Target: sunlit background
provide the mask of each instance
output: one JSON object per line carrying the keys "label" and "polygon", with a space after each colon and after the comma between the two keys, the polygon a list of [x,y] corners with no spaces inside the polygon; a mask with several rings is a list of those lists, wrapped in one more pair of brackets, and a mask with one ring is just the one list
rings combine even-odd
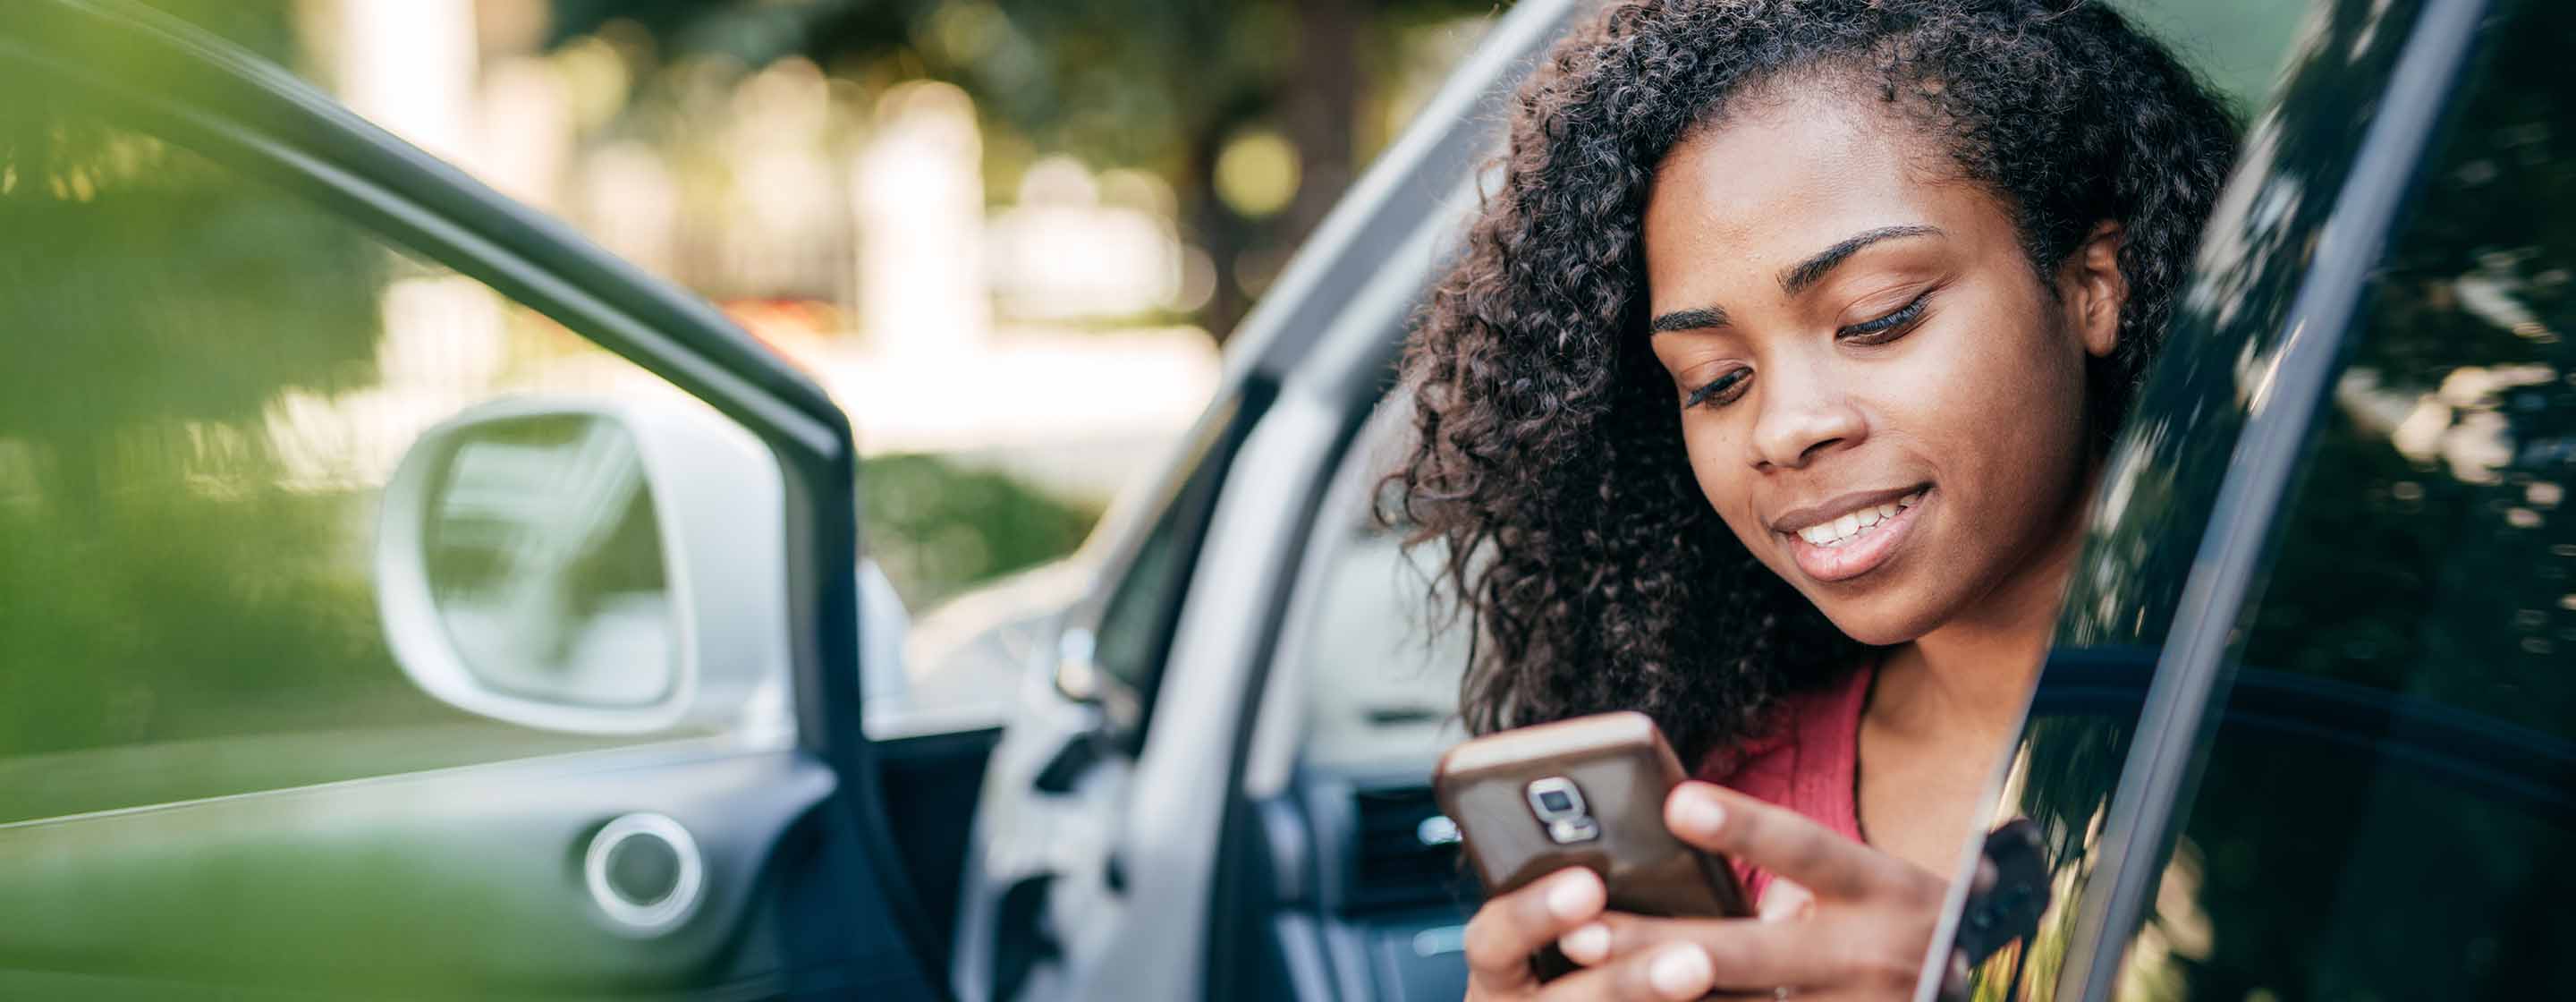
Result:
{"label": "sunlit background", "polygon": [[[1479,34],[1491,6],[1450,0],[1380,3],[671,2],[667,0],[169,0],[173,12],[255,44],[383,126],[581,230],[617,254],[715,301],[754,335],[813,374],[849,412],[870,465],[869,494],[872,550],[913,609],[1071,550],[1114,492],[1152,465],[1212,394],[1222,339],[1365,160],[1387,141]],[[339,398],[279,401],[307,468],[377,481],[423,424],[385,413],[403,404],[371,391]],[[499,356],[501,313],[473,282],[398,283],[387,291],[386,358],[431,356],[452,367]],[[415,402],[424,422],[454,409],[433,393]]]}

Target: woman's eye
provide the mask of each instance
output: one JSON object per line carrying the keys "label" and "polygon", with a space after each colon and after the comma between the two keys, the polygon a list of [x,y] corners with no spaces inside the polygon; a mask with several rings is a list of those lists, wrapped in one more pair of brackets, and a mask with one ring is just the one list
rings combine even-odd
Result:
{"label": "woman's eye", "polygon": [[1891,341],[1901,336],[1922,316],[1929,293],[1928,289],[1900,308],[1874,319],[1843,327],[1837,333],[1838,339],[1863,344],[1876,344]]}
{"label": "woman's eye", "polygon": [[1687,410],[1706,404],[1722,406],[1741,396],[1742,385],[1751,375],[1750,369],[1738,368],[1724,373],[1690,393],[1683,403],[1683,409]]}

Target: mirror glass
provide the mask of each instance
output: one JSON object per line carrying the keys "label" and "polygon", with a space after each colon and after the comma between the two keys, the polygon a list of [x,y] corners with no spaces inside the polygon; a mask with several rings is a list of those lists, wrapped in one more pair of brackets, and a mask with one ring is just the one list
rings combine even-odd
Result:
{"label": "mirror glass", "polygon": [[679,641],[654,504],[633,435],[617,421],[589,415],[544,415],[482,423],[464,429],[430,500],[425,531],[427,574],[441,621],[466,669],[488,686],[521,698],[588,707],[632,707],[666,699],[679,676]]}

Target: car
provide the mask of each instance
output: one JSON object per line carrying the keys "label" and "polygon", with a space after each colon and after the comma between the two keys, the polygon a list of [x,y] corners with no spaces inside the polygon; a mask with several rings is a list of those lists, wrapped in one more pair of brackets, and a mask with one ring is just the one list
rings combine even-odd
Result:
{"label": "car", "polygon": [[[1151,484],[1124,497],[1075,561],[916,624],[982,610],[947,664],[914,665],[916,717],[868,711],[902,619],[864,596],[850,423],[824,392],[707,307],[378,129],[284,73],[173,19],[109,0],[25,0],[0,11],[0,73],[19,85],[4,115],[0,308],[14,311],[0,403],[0,721],[0,994],[12,997],[815,997],[1011,999],[1455,999],[1460,924],[1476,902],[1426,787],[1430,761],[1451,740],[1462,639],[1423,604],[1426,561],[1366,517],[1406,423],[1388,363],[1478,188],[1501,104],[1546,46],[1591,10],[1583,0],[1524,0],[1301,250],[1233,340],[1218,397]],[[1977,970],[1979,998],[2544,995],[2569,877],[2571,565],[2562,480],[2576,395],[2569,368],[2572,90],[2552,65],[2568,14],[2535,0],[2315,0],[2223,202],[2169,343],[2122,435],[2025,733],[1995,785],[1995,815],[2038,821],[2044,869],[1971,901],[1960,880],[1942,940],[2029,913],[2030,929]],[[918,705],[946,674],[1012,680],[1005,712],[961,717]]]}
{"label": "car", "polygon": [[[2565,258],[2551,251],[2563,157],[2552,145],[2576,93],[2543,78],[2558,15],[2544,5],[2423,3],[2123,6],[2199,53],[2227,50],[2211,76],[2259,113],[2169,343],[2125,430],[2024,736],[1996,786],[1995,818],[2038,820],[2047,870],[1971,903],[1962,880],[1928,972],[1966,932],[2021,917],[2032,933],[1975,971],[1976,997],[2270,997],[2545,993],[2536,944],[2563,938],[2541,904],[2566,880],[2569,689],[2547,667],[2575,634],[2568,544],[2554,537],[2565,417],[2576,412],[2560,335]],[[989,771],[967,875],[953,984],[966,998],[1458,998],[1462,923],[1475,904],[1426,778],[1453,729],[1464,639],[1423,596],[1436,549],[1407,552],[1367,514],[1407,428],[1387,366],[1439,258],[1422,252],[1476,197],[1463,122],[1487,121],[1549,38],[1582,11],[1517,4],[1414,132],[1387,154],[1297,265],[1300,278],[1345,275],[1330,320],[1305,319],[1316,286],[1289,286],[1253,315],[1219,406],[1158,487],[1089,554],[1093,588],[1057,615],[1021,614],[1032,677]],[[2490,642],[2485,659],[2408,660],[2461,632]],[[1263,350],[1317,328],[1336,342],[1272,367]],[[2402,875],[2394,854],[2418,838],[2441,851]],[[1446,184],[1458,193],[1427,223],[1423,194]],[[2493,587],[2473,601],[2433,602],[2473,582]],[[2478,827],[2433,838],[2452,815]],[[2409,327],[2371,320],[2393,303]]]}

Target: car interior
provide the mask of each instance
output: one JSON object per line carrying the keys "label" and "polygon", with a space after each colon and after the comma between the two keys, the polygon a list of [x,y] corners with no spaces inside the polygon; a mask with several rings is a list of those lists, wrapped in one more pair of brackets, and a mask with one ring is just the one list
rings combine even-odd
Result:
{"label": "car interior", "polygon": [[1410,409],[1401,395],[1382,401],[1361,431],[1326,495],[1326,518],[1309,555],[1308,581],[1289,615],[1269,696],[1294,705],[1269,710],[1260,727],[1284,729],[1292,752],[1283,770],[1253,764],[1227,826],[1213,907],[1211,998],[1296,998],[1455,999],[1466,987],[1460,939],[1464,921],[1479,899],[1474,879],[1462,867],[1456,828],[1439,814],[1429,781],[1439,755],[1465,736],[1455,712],[1469,636],[1463,619],[1432,600],[1432,583],[1446,556],[1436,539],[1407,548],[1399,513],[1379,511],[1385,478],[1406,444]]}

